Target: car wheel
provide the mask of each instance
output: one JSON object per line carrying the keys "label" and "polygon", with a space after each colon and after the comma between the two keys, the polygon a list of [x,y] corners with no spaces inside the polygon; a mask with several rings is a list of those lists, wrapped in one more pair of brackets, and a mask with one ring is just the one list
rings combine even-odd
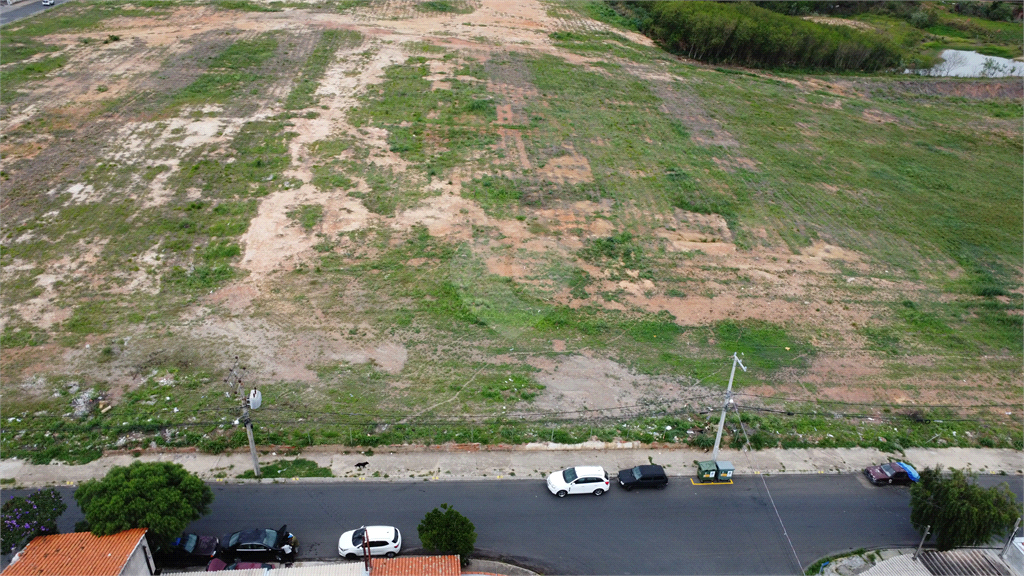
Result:
{"label": "car wheel", "polygon": [[632,490],[632,486],[626,486],[623,488],[627,491],[631,491]]}
{"label": "car wheel", "polygon": [[598,489],[593,492],[594,497],[595,496],[601,496],[604,492],[604,490],[602,489]]}
{"label": "car wheel", "polygon": [[657,487],[657,489],[662,490],[666,488],[667,488],[667,484],[662,484]]}
{"label": "car wheel", "polygon": [[352,553],[348,553],[350,554],[346,554],[345,558],[349,560],[355,560],[358,558],[356,554]]}
{"label": "car wheel", "polygon": [[389,558],[394,558],[396,555],[396,553],[392,551],[390,551],[386,553],[386,556]]}
{"label": "car wheel", "polygon": [[568,492],[564,490],[561,490],[556,493],[556,495],[560,498],[564,498],[568,493]]}

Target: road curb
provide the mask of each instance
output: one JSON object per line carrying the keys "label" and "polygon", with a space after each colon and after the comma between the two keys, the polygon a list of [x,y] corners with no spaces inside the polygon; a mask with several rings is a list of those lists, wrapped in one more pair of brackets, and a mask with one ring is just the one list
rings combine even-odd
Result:
{"label": "road curb", "polygon": [[[109,453],[97,460],[79,466],[59,463],[36,465],[15,458],[0,460],[0,476],[5,486],[30,487],[78,484],[89,479],[103,477],[113,466],[127,466],[134,461],[178,463],[210,484],[224,483],[269,482],[289,483],[301,481],[311,483],[539,480],[552,471],[575,465],[602,465],[610,474],[640,464],[652,463],[662,465],[670,476],[689,477],[695,473],[694,462],[708,459],[710,455],[700,450],[660,445],[628,447],[624,444],[614,449],[583,448],[562,450],[562,446],[519,450],[504,446],[499,449],[464,450],[462,446],[427,447],[418,451],[411,446],[377,447],[373,453],[340,446],[324,446],[298,452],[285,451],[262,454],[260,460],[263,469],[277,461],[304,458],[330,470],[333,476],[328,478],[286,478],[240,479],[236,475],[251,469],[252,463],[249,453],[205,454],[192,450]],[[862,447],[837,449],[768,449],[760,451],[722,450],[719,459],[733,462],[737,477],[765,475],[842,475],[861,471],[864,467],[892,460],[908,461],[918,467],[968,468],[983,474],[1002,474],[1010,477],[1023,475],[1022,452],[1008,449],[907,449],[901,456]],[[356,460],[369,463],[362,469],[355,469]]]}

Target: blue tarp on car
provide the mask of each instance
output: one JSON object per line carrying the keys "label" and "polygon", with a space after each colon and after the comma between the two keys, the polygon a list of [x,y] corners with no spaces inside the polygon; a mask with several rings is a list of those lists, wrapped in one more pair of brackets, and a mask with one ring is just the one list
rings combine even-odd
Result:
{"label": "blue tarp on car", "polygon": [[914,483],[920,480],[920,476],[918,472],[910,465],[906,463],[902,462],[898,462],[898,465],[904,469],[908,474],[910,478]]}

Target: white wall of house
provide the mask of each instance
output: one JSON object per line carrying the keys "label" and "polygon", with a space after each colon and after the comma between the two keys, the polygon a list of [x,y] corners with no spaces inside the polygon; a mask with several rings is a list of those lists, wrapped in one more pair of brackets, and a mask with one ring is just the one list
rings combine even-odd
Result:
{"label": "white wall of house", "polygon": [[135,549],[122,570],[121,576],[150,576],[154,573],[156,568],[152,559],[153,557],[145,537],[143,537],[138,545]]}

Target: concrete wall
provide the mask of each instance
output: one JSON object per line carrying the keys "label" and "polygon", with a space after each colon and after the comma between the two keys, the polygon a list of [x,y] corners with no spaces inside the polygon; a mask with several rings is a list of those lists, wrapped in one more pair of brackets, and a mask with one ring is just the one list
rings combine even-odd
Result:
{"label": "concrete wall", "polygon": [[148,546],[147,540],[144,536],[139,544],[129,558],[121,573],[122,576],[151,576],[155,571],[156,567],[152,560],[153,556]]}

